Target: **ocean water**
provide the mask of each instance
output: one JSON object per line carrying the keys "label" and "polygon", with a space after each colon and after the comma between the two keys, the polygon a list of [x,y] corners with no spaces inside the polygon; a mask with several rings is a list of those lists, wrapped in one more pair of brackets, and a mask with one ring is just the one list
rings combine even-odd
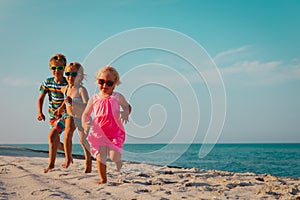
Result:
{"label": "ocean water", "polygon": [[[216,144],[212,150],[203,158],[199,158],[199,149],[201,148],[201,144],[194,144],[190,145],[180,144],[125,144],[123,150],[123,160],[139,162],[160,165],[165,165],[177,167],[192,168],[197,168],[209,170],[219,170],[233,172],[252,172],[258,174],[270,174],[278,176],[300,177],[300,143],[279,144]],[[25,147],[39,151],[48,151],[48,144],[13,144],[9,146]],[[0,149],[0,155],[18,155],[22,156],[22,150],[12,149]],[[73,144],[73,154],[83,155],[83,151],[80,144]],[[34,157],[42,154],[38,152],[32,152]],[[48,155],[44,153],[42,156],[47,157]]]}

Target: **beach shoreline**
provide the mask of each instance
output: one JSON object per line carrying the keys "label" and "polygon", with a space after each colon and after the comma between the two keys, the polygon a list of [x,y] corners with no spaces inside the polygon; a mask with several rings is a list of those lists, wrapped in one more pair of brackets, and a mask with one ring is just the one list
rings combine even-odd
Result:
{"label": "beach shoreline", "polygon": [[[199,151],[203,144],[192,144],[186,149],[182,150],[183,148],[182,144],[124,144],[122,160],[161,166],[168,166],[184,168],[197,168],[209,170],[213,169],[222,171],[235,172],[252,172],[256,174],[269,174],[281,177],[292,177],[296,178],[300,177],[300,162],[299,158],[300,154],[300,143],[286,144],[288,143],[268,144],[262,143],[258,144],[216,144],[211,152],[204,158],[199,158]],[[7,155],[18,156],[23,154],[28,155],[26,150],[30,150],[30,156],[43,157],[48,157],[48,144],[0,144],[0,155]],[[84,153],[80,144],[73,144],[73,157],[76,158],[84,159]],[[64,153],[62,151],[58,151],[58,156],[64,157]],[[14,148],[3,150],[3,146],[9,146]],[[163,149],[168,146],[169,150]]]}
{"label": "beach shoreline", "polygon": [[60,167],[64,161],[64,157],[57,157],[55,168],[47,173],[43,173],[43,168],[47,167],[48,158],[44,157],[32,156],[30,150],[26,149],[19,149],[24,153],[20,156],[12,156],[0,155],[0,193],[1,199],[100,199],[209,199],[300,199],[300,178],[284,177],[279,177],[266,174],[240,173],[212,170],[204,170],[196,168],[186,168],[161,166],[125,161],[121,172],[117,172],[113,163],[108,161],[108,184],[100,185],[95,184],[98,179],[96,164],[93,160],[93,172],[88,174],[83,173],[84,167],[84,159],[74,158],[74,163],[67,170]]}

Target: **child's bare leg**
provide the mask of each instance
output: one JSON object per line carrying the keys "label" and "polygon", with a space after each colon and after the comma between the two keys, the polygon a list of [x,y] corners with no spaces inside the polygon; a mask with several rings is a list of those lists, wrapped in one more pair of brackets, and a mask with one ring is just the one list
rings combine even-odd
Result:
{"label": "child's bare leg", "polygon": [[57,129],[53,128],[49,133],[48,135],[49,149],[49,162],[48,167],[44,169],[44,173],[47,173],[49,170],[54,168],[57,151],[57,148],[60,140],[59,137],[59,131]]}
{"label": "child's bare leg", "polygon": [[72,152],[72,141],[73,133],[75,129],[75,125],[73,119],[71,118],[66,118],[65,121],[65,126],[64,141],[65,159],[65,163],[62,164],[63,169],[64,168],[68,168],[71,163],[73,163]]}
{"label": "child's bare leg", "polygon": [[117,172],[118,170],[118,173],[121,169],[122,165],[122,159],[121,161],[122,154],[112,149],[110,149],[109,152],[111,161],[115,162]]}
{"label": "child's bare leg", "polygon": [[122,161],[123,160],[119,160],[121,161],[115,162],[116,166],[116,169],[119,173],[121,169],[123,164]]}
{"label": "child's bare leg", "polygon": [[83,131],[83,130],[78,129],[78,132],[80,140],[81,145],[84,151],[85,161],[85,166],[84,173],[91,173],[92,169],[92,161],[89,149],[90,149],[90,146],[88,142],[87,141],[86,136]]}
{"label": "child's bare leg", "polygon": [[58,150],[64,151],[64,144],[61,142],[59,142],[58,146]]}
{"label": "child's bare leg", "polygon": [[100,180],[101,181],[95,183],[99,184],[102,184],[107,183],[107,179],[106,168],[106,164],[104,164],[100,161],[97,160],[96,163],[97,161],[97,167]]}
{"label": "child's bare leg", "polygon": [[100,153],[98,154],[96,160],[97,158],[97,167],[100,180],[100,181],[96,183],[99,184],[103,184],[107,182],[106,165],[107,149],[107,147],[100,147]]}
{"label": "child's bare leg", "polygon": [[88,149],[84,146],[83,147],[85,158],[85,166],[84,173],[91,173],[92,169],[92,161],[90,153]]}

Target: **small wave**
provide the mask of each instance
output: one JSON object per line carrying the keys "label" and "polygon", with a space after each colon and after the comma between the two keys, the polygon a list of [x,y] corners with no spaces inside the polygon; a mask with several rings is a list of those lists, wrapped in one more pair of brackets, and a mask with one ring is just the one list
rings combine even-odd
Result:
{"label": "small wave", "polygon": [[[5,156],[16,156],[21,157],[19,156],[30,157],[48,157],[48,155],[49,151],[45,150],[39,150],[28,148],[13,146],[0,146],[0,155]],[[72,154],[73,158],[80,159],[85,159],[83,155],[77,154]],[[66,156],[65,155],[63,152],[57,152],[57,156],[62,157]]]}

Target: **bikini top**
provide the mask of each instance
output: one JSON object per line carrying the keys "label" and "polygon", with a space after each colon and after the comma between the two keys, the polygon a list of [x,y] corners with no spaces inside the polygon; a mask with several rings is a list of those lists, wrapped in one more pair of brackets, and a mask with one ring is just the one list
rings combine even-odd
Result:
{"label": "bikini top", "polygon": [[[81,97],[73,97],[72,100],[74,102],[83,102]],[[67,87],[64,95],[65,95],[66,98],[68,90],[69,89],[69,85],[67,85]]]}

